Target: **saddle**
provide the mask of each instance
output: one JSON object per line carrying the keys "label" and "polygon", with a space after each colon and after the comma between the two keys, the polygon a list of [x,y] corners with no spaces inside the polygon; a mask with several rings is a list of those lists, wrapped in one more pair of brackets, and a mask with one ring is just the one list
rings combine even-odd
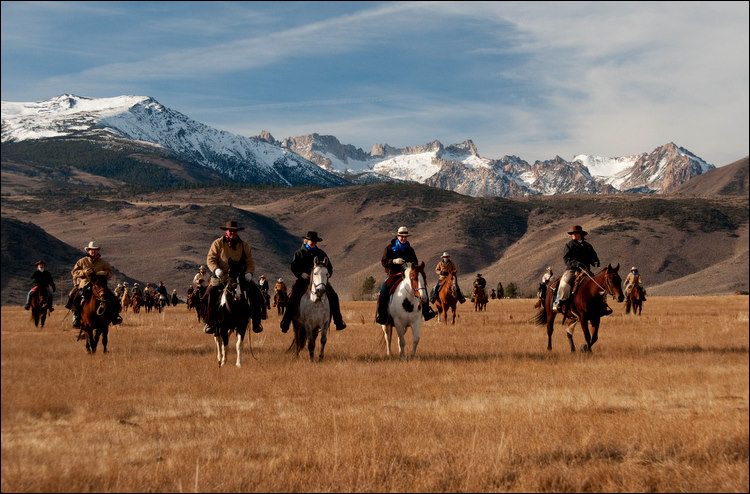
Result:
{"label": "saddle", "polygon": [[389,274],[387,278],[385,283],[388,288],[388,292],[391,296],[395,292],[396,288],[401,280],[403,280],[405,276],[403,272],[399,273]]}

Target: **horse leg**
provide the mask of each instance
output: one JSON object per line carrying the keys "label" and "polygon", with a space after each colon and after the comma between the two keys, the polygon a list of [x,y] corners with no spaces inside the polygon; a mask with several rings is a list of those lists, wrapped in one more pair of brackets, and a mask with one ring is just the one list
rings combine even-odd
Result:
{"label": "horse leg", "polygon": [[399,352],[400,359],[404,361],[406,360],[405,351],[405,334],[406,328],[396,327],[398,336]]}
{"label": "horse leg", "polygon": [[320,342],[321,346],[319,356],[319,361],[324,359],[324,349],[327,342],[327,336],[328,328],[326,327],[322,329],[321,334],[321,338]]}
{"label": "horse leg", "polygon": [[554,328],[554,320],[556,314],[547,309],[545,309],[547,312],[547,329],[548,341],[547,350],[550,351],[552,350],[552,336]]}
{"label": "horse leg", "polygon": [[591,321],[591,325],[593,329],[591,337],[591,341],[589,345],[589,350],[590,352],[592,347],[598,340],[598,332],[600,324],[600,319],[593,318]]}
{"label": "horse leg", "polygon": [[242,358],[241,347],[244,337],[244,333],[237,330],[236,333],[237,338],[236,343],[236,351],[237,355],[236,362],[236,367],[240,368],[242,364]]}
{"label": "horse leg", "polygon": [[412,326],[412,338],[413,344],[410,356],[410,360],[414,358],[418,344],[420,340],[420,326],[421,320],[416,323],[417,327]]}
{"label": "horse leg", "polygon": [[311,363],[314,361],[314,352],[316,341],[318,334],[318,329],[314,330],[308,329],[307,333],[308,345],[308,349]]}
{"label": "horse leg", "polygon": [[573,339],[573,332],[575,328],[576,320],[572,320],[569,324],[566,329],[567,336],[569,341],[571,352],[573,353],[576,351],[575,346]]}
{"label": "horse leg", "polygon": [[217,362],[219,367],[222,367],[224,365],[226,357],[225,354],[225,349],[220,335],[214,335],[217,351]]}
{"label": "horse leg", "polygon": [[102,347],[103,353],[107,353],[108,335],[108,327],[107,327],[102,330],[101,334],[102,340]]}
{"label": "horse leg", "polygon": [[589,322],[587,317],[581,316],[580,322],[584,335],[586,342],[586,348],[582,350],[591,352],[592,339],[591,334],[589,328]]}
{"label": "horse leg", "polygon": [[452,319],[451,324],[454,325],[455,325],[456,311],[455,307],[453,307],[451,308],[452,314]]}
{"label": "horse leg", "polygon": [[380,325],[383,332],[386,346],[387,356],[390,357],[391,355],[391,348],[392,332],[393,326],[389,324],[384,325]]}

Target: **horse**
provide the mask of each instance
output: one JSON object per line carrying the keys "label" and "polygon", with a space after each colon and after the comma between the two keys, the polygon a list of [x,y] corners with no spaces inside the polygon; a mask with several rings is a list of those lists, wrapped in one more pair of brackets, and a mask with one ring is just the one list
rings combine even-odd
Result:
{"label": "horse", "polygon": [[116,299],[109,299],[108,290],[106,284],[106,276],[97,274],[91,282],[91,293],[88,299],[83,304],[81,312],[81,326],[79,336],[76,340],[85,339],[87,352],[91,354],[95,353],[97,348],[98,343],[101,337],[103,352],[107,353],[108,335],[108,331],[114,312],[111,306],[112,303],[117,303]]}
{"label": "horse", "polygon": [[221,292],[217,317],[220,322],[215,329],[214,336],[217,352],[217,361],[220,368],[226,363],[226,347],[229,343],[229,336],[232,331],[236,334],[236,367],[241,367],[242,361],[241,345],[244,339],[251,316],[250,307],[247,296],[241,288],[239,280],[230,278]]}
{"label": "horse", "polygon": [[154,306],[154,299],[151,294],[147,291],[143,290],[142,301],[142,305],[147,313],[151,312],[151,311]]}
{"label": "horse", "polygon": [[320,333],[320,344],[319,361],[324,359],[324,349],[327,342],[327,336],[331,320],[330,302],[327,293],[326,287],[329,275],[327,266],[328,262],[327,257],[320,261],[316,256],[309,278],[309,283],[304,294],[300,300],[299,308],[292,320],[292,324],[294,328],[294,338],[295,358],[299,357],[300,350],[307,344],[310,360],[314,362],[314,354],[317,337]]}
{"label": "horse", "polygon": [[[620,265],[614,266],[609,265],[594,276],[583,274],[583,279],[575,293],[566,305],[563,317],[563,324],[568,318],[571,322],[566,330],[571,352],[575,352],[576,350],[572,335],[576,321],[579,320],[586,342],[581,347],[581,352],[589,352],[598,339],[598,332],[605,303],[605,294],[616,297],[618,302],[623,302],[624,296],[621,285],[622,281],[618,273]],[[538,326],[546,323],[548,339],[547,351],[552,349],[552,337],[554,321],[556,314],[552,309],[560,279],[558,276],[550,283],[541,307],[536,316],[532,319]],[[589,322],[593,328],[593,332],[589,332]]]}
{"label": "horse", "polygon": [[630,292],[626,298],[626,313],[630,313],[632,307],[633,314],[641,315],[643,302],[643,290],[640,285],[636,284],[630,291]]}
{"label": "horse", "polygon": [[452,310],[452,319],[451,323],[455,324],[457,298],[457,290],[453,282],[453,274],[449,273],[443,281],[435,303],[438,310],[438,323],[443,317],[443,322],[447,325],[448,315],[448,309]]}
{"label": "horse", "polygon": [[142,296],[138,294],[134,294],[131,300],[131,303],[133,311],[136,314],[140,312],[140,309],[143,304],[143,298]]}
{"label": "horse", "polygon": [[410,263],[405,263],[404,277],[397,285],[395,290],[388,303],[388,323],[381,326],[386,343],[387,357],[391,356],[392,331],[395,326],[398,337],[399,353],[401,360],[407,360],[405,356],[405,334],[408,327],[412,329],[412,347],[409,359],[414,358],[420,338],[422,320],[422,304],[428,304],[428,298],[426,284],[424,261],[414,266]]}
{"label": "horse", "polygon": [[475,311],[486,311],[487,299],[486,293],[484,287],[480,286],[474,287],[473,291],[475,307]]}
{"label": "horse", "polygon": [[201,322],[201,290],[191,287],[188,291],[188,295],[186,301],[186,303],[188,310],[195,308],[197,315],[198,322]]}
{"label": "horse", "polygon": [[128,288],[127,287],[123,289],[123,293],[121,299],[121,306],[124,312],[127,312],[128,307],[131,306],[132,302],[132,298],[130,297],[130,293]]}
{"label": "horse", "polygon": [[49,295],[46,288],[41,288],[38,286],[33,290],[30,301],[31,318],[35,326],[43,328],[46,321],[48,311],[47,307],[49,299]]}
{"label": "horse", "polygon": [[289,299],[288,293],[283,290],[276,290],[274,296],[273,306],[277,308],[278,315],[282,315],[285,313],[285,309]]}

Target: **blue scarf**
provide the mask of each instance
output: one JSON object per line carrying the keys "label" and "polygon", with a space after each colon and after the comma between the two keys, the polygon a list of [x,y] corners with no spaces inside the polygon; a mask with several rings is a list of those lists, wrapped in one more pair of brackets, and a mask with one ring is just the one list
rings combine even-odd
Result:
{"label": "blue scarf", "polygon": [[407,245],[408,245],[408,241],[405,243],[401,243],[397,238],[393,247],[391,247],[392,251],[399,253],[403,253],[404,252]]}

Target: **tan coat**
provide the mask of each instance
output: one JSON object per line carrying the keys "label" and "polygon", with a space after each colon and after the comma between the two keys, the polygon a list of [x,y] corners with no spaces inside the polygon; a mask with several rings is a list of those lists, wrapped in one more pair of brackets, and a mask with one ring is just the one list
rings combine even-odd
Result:
{"label": "tan coat", "polygon": [[274,287],[274,291],[277,292],[282,292],[286,294],[288,292],[286,284],[282,282],[277,282]]}
{"label": "tan coat", "polygon": [[253,274],[255,271],[255,262],[253,258],[251,250],[248,244],[238,237],[234,248],[230,247],[229,243],[224,241],[223,236],[215,240],[210,247],[207,257],[206,263],[209,270],[214,274],[217,268],[221,269],[224,273],[229,274],[230,270],[230,260],[234,264],[239,263],[240,271]]}
{"label": "tan coat", "polygon": [[197,286],[205,288],[209,286],[211,275],[208,271],[200,274],[200,270],[195,276],[193,280],[193,284]]}
{"label": "tan coat", "polygon": [[436,266],[435,271],[439,276],[440,282],[447,277],[440,272],[447,272],[453,274],[454,278],[457,272],[456,265],[450,260],[446,262],[441,260]]}
{"label": "tan coat", "polygon": [[81,288],[88,284],[96,273],[101,272],[106,272],[107,280],[111,279],[113,275],[113,271],[111,265],[100,257],[96,261],[92,261],[91,257],[88,255],[78,260],[71,271],[73,278],[74,285],[79,288]]}

